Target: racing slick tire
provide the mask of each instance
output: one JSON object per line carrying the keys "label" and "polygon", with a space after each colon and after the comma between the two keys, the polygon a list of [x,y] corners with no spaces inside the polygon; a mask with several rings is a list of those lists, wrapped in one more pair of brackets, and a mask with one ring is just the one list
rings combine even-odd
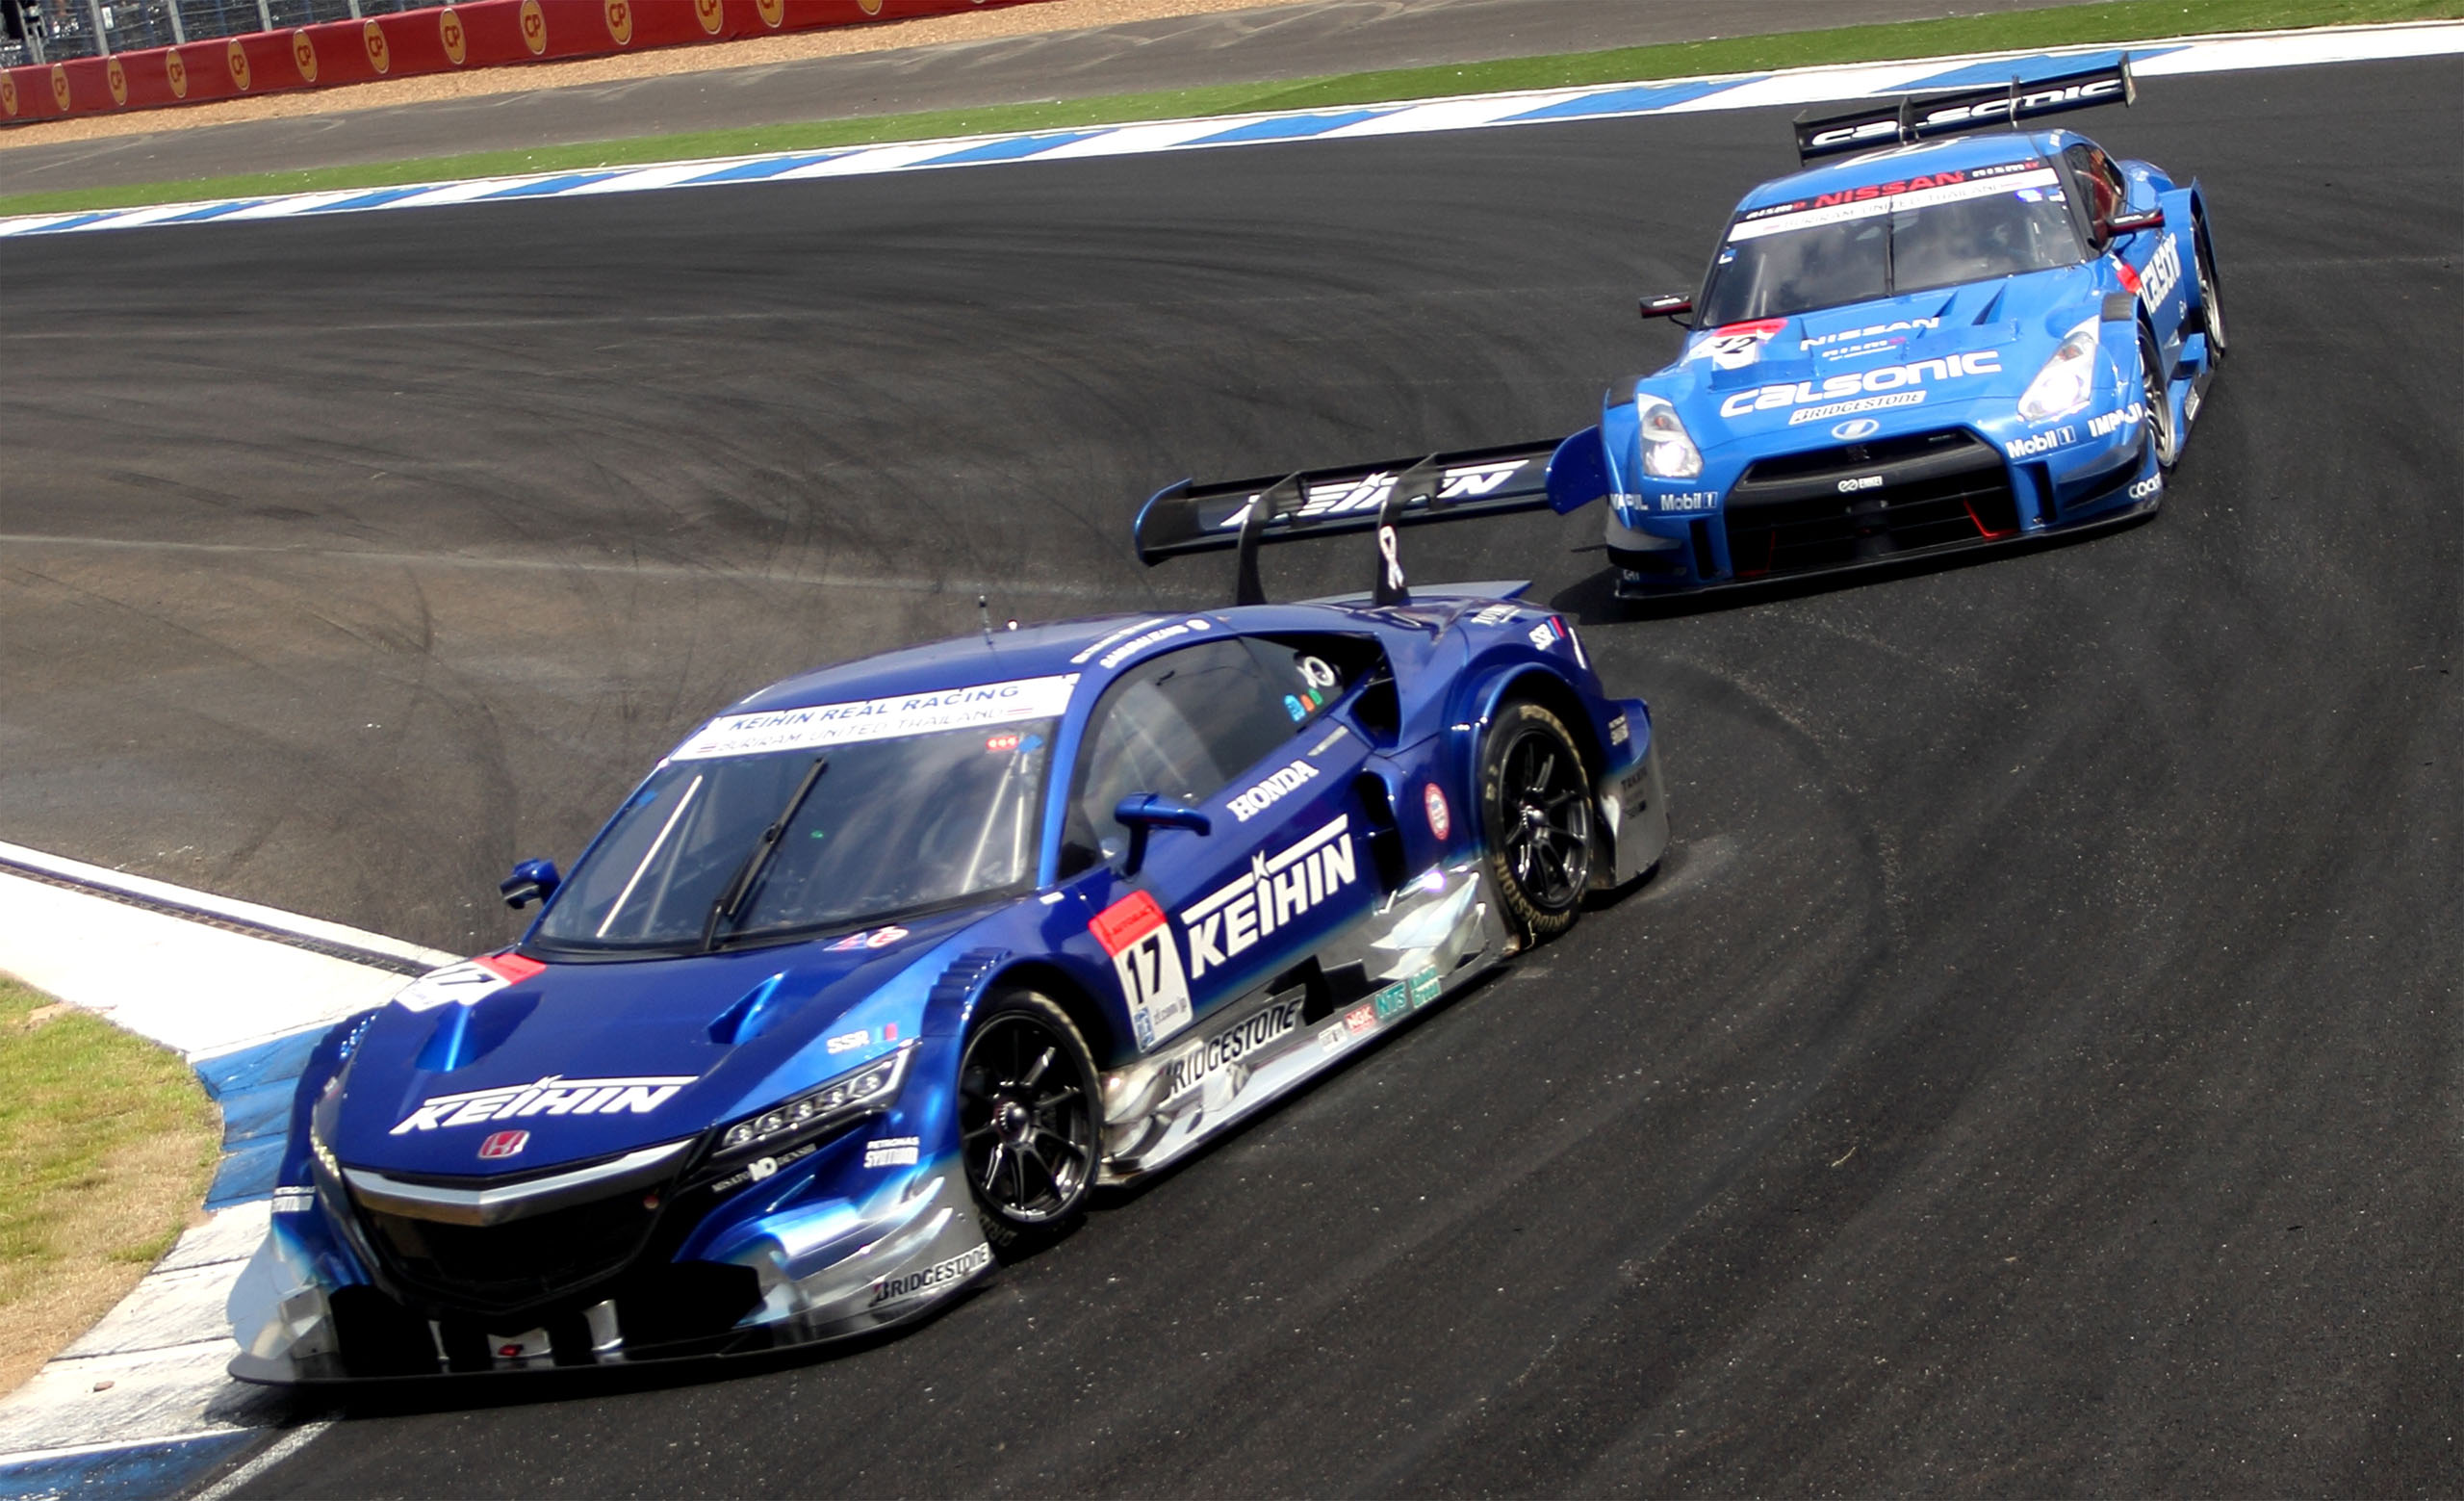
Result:
{"label": "racing slick tire", "polygon": [[1489,867],[1507,917],[1528,944],[1559,936],[1574,925],[1592,876],[1592,792],[1586,768],[1568,730],[1554,714],[1535,703],[1516,699],[1500,707],[1482,741],[1479,763],[1479,802]]}
{"label": "racing slick tire", "polygon": [[2192,235],[2194,250],[2194,266],[2199,302],[2199,329],[2206,335],[2211,367],[2220,366],[2228,351],[2228,337],[2212,250],[2203,218],[2194,218]]}
{"label": "racing slick tire", "polygon": [[1098,1167],[1097,1072],[1089,1047],[1063,1007],[1035,991],[1011,987],[988,996],[970,1023],[960,1061],[958,1108],[962,1162],[984,1233],[997,1255],[1007,1259],[1065,1236],[1083,1217]]}
{"label": "racing slick tire", "polygon": [[2181,443],[2169,390],[2152,332],[2143,324],[2139,326],[2138,341],[2143,385],[2143,400],[2147,415],[2149,441],[2161,471],[2170,472],[2179,461]]}

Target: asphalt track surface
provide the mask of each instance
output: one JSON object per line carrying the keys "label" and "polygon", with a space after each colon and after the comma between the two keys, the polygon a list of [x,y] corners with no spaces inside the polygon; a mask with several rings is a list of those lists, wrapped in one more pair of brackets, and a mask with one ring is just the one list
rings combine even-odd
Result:
{"label": "asphalt track surface", "polygon": [[397,106],[350,109],[346,91],[325,114],[14,147],[0,130],[0,194],[125,185],[252,171],[285,170],[913,111],[962,108],[1438,65],[2046,7],[2082,0],[1855,0],[1853,13],[1838,0],[1316,0],[1296,5]]}
{"label": "asphalt track surface", "polygon": [[[250,1494],[1298,1494],[1826,1491],[2451,1493],[2464,1489],[2457,993],[2459,379],[2464,73],[2446,60],[2169,80],[2093,125],[2110,145],[2199,172],[2213,194],[2236,349],[2158,520],[2077,546],[1749,607],[1636,620],[1607,602],[1593,516],[1418,530],[1406,541],[1419,578],[1523,573],[1576,614],[1607,681],[1650,695],[1665,740],[1679,844],[1658,880],[907,1336],[856,1354],[651,1382],[369,1403],[252,1485]],[[972,627],[976,591],[1025,617],[1223,597],[1221,558],[1139,570],[1126,526],[1151,483],[1554,434],[1584,421],[1607,375],[1657,363],[1676,335],[1632,321],[1632,294],[1685,285],[1732,196],[1787,161],[1781,117],[1726,114],[7,244],[0,389],[13,455],[0,500],[0,824],[13,839],[461,949],[507,935],[491,885],[516,854],[568,855],[652,758],[732,694],[806,664]],[[1365,584],[1358,538],[1281,549],[1268,577],[1287,596]]]}

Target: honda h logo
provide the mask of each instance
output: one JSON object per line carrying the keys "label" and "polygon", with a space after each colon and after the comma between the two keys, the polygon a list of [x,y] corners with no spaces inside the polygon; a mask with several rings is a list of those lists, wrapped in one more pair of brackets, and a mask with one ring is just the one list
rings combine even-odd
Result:
{"label": "honda h logo", "polygon": [[1855,442],[1871,436],[1878,432],[1881,425],[1878,421],[1868,418],[1861,418],[1839,424],[1832,429],[1832,435],[1841,442]]}
{"label": "honda h logo", "polygon": [[477,1155],[483,1159],[504,1158],[520,1153],[526,1146],[530,1133],[526,1130],[505,1130],[491,1134],[479,1146]]}

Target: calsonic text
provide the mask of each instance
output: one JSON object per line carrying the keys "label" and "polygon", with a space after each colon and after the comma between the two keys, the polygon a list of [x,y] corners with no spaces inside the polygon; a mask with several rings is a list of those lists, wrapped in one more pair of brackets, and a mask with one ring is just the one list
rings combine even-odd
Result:
{"label": "calsonic text", "polygon": [[653,1112],[693,1081],[695,1076],[657,1076],[573,1079],[552,1074],[532,1082],[426,1099],[390,1133],[398,1134],[541,1115],[579,1115]]}
{"label": "calsonic text", "polygon": [[1980,350],[1836,375],[1817,383],[1810,381],[1764,386],[1732,394],[1721,403],[1721,416],[1733,419],[1752,412],[1800,407],[1818,401],[1835,401],[1871,393],[1886,393],[1933,381],[1942,381],[2003,374],[1998,350]]}
{"label": "calsonic text", "polygon": [[723,716],[708,723],[675,751],[671,760],[692,760],[823,747],[1058,716],[1065,710],[1077,674],[1065,674],[861,701]]}
{"label": "calsonic text", "polygon": [[[1975,102],[1945,106],[1917,116],[1912,123],[1917,137],[1973,123],[2005,118],[2018,119],[2052,110],[2075,107],[2124,96],[2125,83],[2118,77],[2018,95],[2015,100],[2006,95]],[[1807,142],[1808,150],[1835,149],[1853,144],[1892,142],[1901,139],[1902,122],[1895,115],[1815,133]]]}
{"label": "calsonic text", "polygon": [[1274,1003],[1173,1058],[1164,1070],[1166,1098],[1176,1096],[1204,1082],[1208,1077],[1266,1047],[1297,1031],[1301,1025],[1302,1003],[1296,1000]]}
{"label": "calsonic text", "polygon": [[1254,854],[1250,870],[1192,904],[1181,913],[1190,950],[1189,975],[1194,979],[1225,965],[1261,940],[1311,912],[1336,893],[1357,881],[1355,852],[1348,831],[1348,815],[1340,815],[1273,856]]}
{"label": "calsonic text", "polygon": [[2164,302],[2177,287],[2181,275],[2182,264],[2178,242],[2169,234],[2163,240],[2142,274],[2142,293],[2144,302],[2152,308]]}
{"label": "calsonic text", "polygon": [[1306,760],[1296,760],[1231,799],[1227,806],[1239,822],[1246,822],[1308,782],[1316,780],[1320,774],[1317,768]]}

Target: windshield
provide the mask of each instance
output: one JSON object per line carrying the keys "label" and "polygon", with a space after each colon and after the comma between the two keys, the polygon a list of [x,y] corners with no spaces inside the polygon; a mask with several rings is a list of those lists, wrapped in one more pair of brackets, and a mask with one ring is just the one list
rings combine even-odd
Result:
{"label": "windshield", "polygon": [[1036,872],[1040,813],[1057,717],[735,757],[671,760],[637,790],[559,890],[532,941],[568,949],[697,948],[710,944],[833,927],[853,927],[1031,882]]}
{"label": "windshield", "polygon": [[2054,169],[2040,162],[1980,173],[1951,172],[1756,210],[1733,223],[1707,285],[1699,322],[1706,327],[1790,316],[1818,309],[2077,264],[2086,257]]}

